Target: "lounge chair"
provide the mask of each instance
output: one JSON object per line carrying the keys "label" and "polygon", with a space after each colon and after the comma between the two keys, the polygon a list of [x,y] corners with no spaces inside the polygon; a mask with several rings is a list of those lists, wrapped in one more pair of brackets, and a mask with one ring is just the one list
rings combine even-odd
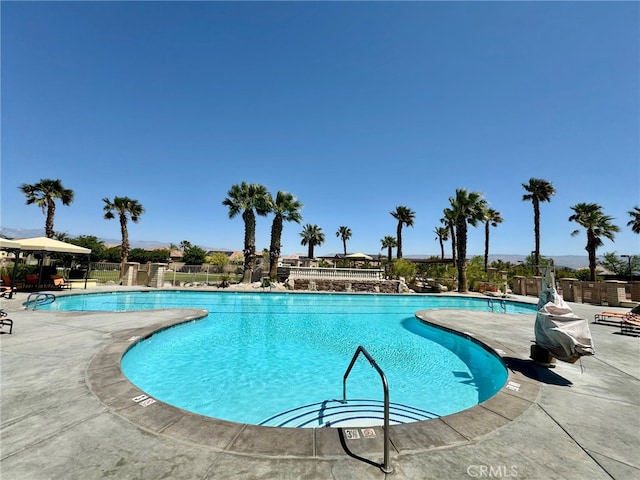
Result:
{"label": "lounge chair", "polygon": [[621,333],[627,335],[631,335],[640,336],[640,315],[633,313],[628,313],[622,321],[620,325],[621,327]]}
{"label": "lounge chair", "polygon": [[0,294],[0,298],[10,298],[11,295],[15,293],[16,290],[15,287],[7,286],[2,286],[0,289],[2,290]]}
{"label": "lounge chair", "polygon": [[25,287],[27,288],[31,288],[35,289],[39,286],[39,282],[38,275],[36,274],[26,274],[25,281]]}
{"label": "lounge chair", "polygon": [[599,323],[611,325],[616,326],[620,326],[621,322],[632,314],[636,319],[640,319],[640,304],[638,304],[631,309],[627,311],[604,311],[594,315],[594,323]]}
{"label": "lounge chair", "polygon": [[[14,290],[18,287],[11,279],[8,274],[2,274],[2,277],[3,287],[8,288],[13,286]],[[22,281],[22,286],[24,286],[23,282]]]}
{"label": "lounge chair", "polygon": [[618,327],[629,312],[604,311],[594,315],[594,323],[609,325]]}
{"label": "lounge chair", "polygon": [[1,329],[4,325],[9,326],[9,334],[12,334],[13,320],[6,318],[7,314],[4,310],[0,310],[0,327]]}
{"label": "lounge chair", "polygon": [[51,278],[54,288],[61,289],[69,289],[71,288],[71,284],[66,283],[63,277],[59,275],[52,275]]}

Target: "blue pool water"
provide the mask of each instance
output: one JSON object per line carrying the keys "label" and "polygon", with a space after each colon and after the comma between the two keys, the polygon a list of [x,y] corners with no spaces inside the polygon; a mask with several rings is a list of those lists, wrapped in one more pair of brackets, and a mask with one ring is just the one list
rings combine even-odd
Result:
{"label": "blue pool water", "polygon": [[[331,424],[328,413],[342,396],[343,376],[356,349],[360,344],[370,353],[387,377],[391,401],[396,411],[396,423],[446,415],[472,407],[495,394],[506,381],[507,373],[501,361],[476,343],[422,323],[413,316],[417,310],[428,308],[447,308],[488,311],[487,299],[428,296],[155,291],[96,294],[60,297],[47,308],[63,310],[134,310],[179,307],[195,307],[209,310],[206,319],[185,323],[159,332],[132,347],[122,359],[122,370],[129,380],[150,396],[195,413],[241,423],[315,427]],[[380,377],[364,357],[359,357],[347,382],[347,399],[381,402],[383,397]],[[505,306],[510,313],[532,313],[535,305],[509,303]],[[323,418],[301,412],[310,405],[319,405]],[[380,416],[366,414],[363,423],[379,424]],[[289,423],[277,414],[293,410],[294,423]]]}

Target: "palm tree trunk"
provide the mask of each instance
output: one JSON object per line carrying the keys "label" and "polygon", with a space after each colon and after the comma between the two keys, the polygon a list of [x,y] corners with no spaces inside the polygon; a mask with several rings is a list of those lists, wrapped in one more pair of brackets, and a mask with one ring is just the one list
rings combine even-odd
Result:
{"label": "palm tree trunk", "polygon": [[466,249],[467,233],[466,231],[467,227],[466,220],[463,220],[457,223],[456,233],[457,241],[457,250],[458,256],[457,260],[458,274],[458,292],[463,293],[467,292],[468,290],[466,271]]}
{"label": "palm tree trunk", "polygon": [[596,258],[597,241],[592,233],[589,229],[587,232],[587,237],[588,239],[586,249],[588,253],[589,266],[590,274],[590,281],[595,282],[596,280],[596,264],[597,256]]}
{"label": "palm tree trunk", "polygon": [[47,238],[54,238],[54,229],[55,205],[54,201],[49,199],[47,202],[47,208],[46,225],[45,232]]}
{"label": "palm tree trunk", "polygon": [[540,263],[539,257],[540,255],[540,208],[539,203],[535,197],[533,201],[534,213],[534,226],[535,246],[533,262],[534,262],[534,274],[538,274],[538,266]]}
{"label": "palm tree trunk", "polygon": [[451,224],[449,228],[450,228],[450,232],[452,248],[452,260],[455,265],[456,263],[456,237],[455,228],[453,224]]}
{"label": "palm tree trunk", "polygon": [[120,215],[120,221],[122,241],[121,250],[121,263],[124,268],[124,264],[128,262],[129,244],[127,225],[127,219],[125,215]]}
{"label": "palm tree trunk", "polygon": [[484,263],[484,271],[487,272],[488,266],[489,243],[489,231],[490,227],[489,222],[485,222],[485,242]]}
{"label": "palm tree trunk", "polygon": [[397,247],[396,258],[398,259],[402,258],[402,224],[400,221],[397,228]]}
{"label": "palm tree trunk", "polygon": [[242,214],[245,225],[244,252],[244,262],[243,283],[251,283],[255,264],[255,216],[252,209],[246,209]]}
{"label": "palm tree trunk", "polygon": [[269,275],[271,279],[276,279],[277,275],[277,267],[279,256],[280,258],[281,247],[280,243],[283,226],[283,220],[281,216],[276,216],[273,221],[271,241],[270,250],[270,264]]}

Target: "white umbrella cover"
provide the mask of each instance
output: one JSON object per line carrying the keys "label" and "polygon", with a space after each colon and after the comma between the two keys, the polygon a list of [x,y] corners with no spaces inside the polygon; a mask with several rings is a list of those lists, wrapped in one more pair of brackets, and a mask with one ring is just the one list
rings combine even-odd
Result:
{"label": "white umbrella cover", "polygon": [[589,355],[594,355],[593,343],[587,319],[576,316],[570,307],[556,291],[552,268],[549,264],[546,268],[543,285],[538,304],[538,311],[534,328],[537,345],[549,351],[551,355],[559,360],[573,363],[582,356]]}

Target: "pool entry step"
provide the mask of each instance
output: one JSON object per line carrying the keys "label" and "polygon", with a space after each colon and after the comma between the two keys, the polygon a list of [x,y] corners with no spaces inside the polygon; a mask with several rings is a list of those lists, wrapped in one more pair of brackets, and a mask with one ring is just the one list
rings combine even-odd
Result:
{"label": "pool entry step", "polygon": [[[350,399],[346,401],[336,400],[328,400],[301,406],[281,412],[262,421],[260,425],[267,426],[299,428],[347,427],[370,426],[384,425],[384,402],[379,400],[359,399]],[[437,414],[421,409],[397,403],[389,402],[389,424],[399,424],[436,418]]]}

